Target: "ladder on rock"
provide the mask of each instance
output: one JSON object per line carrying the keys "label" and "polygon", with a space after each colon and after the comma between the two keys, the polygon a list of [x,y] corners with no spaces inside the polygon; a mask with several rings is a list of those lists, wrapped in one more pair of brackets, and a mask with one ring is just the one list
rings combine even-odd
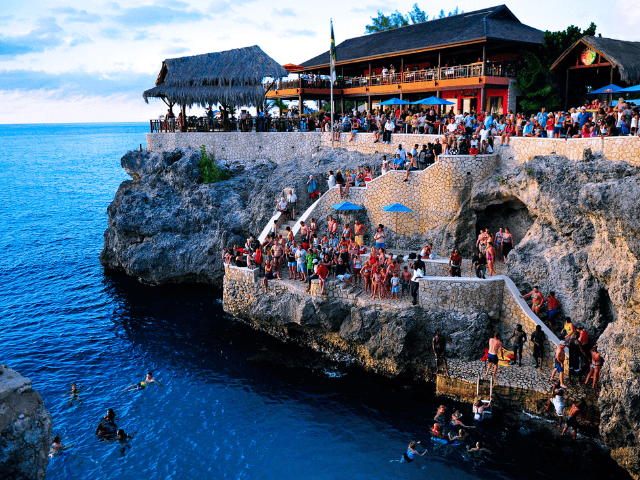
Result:
{"label": "ladder on rock", "polygon": [[[487,411],[483,414],[490,416],[492,415],[492,411],[493,405],[492,400],[493,380],[493,376],[491,376],[490,379],[490,385],[489,400],[480,400],[485,404],[489,403],[491,404],[488,411]],[[476,390],[476,398],[480,398],[480,386],[481,378],[479,374],[477,375]]]}

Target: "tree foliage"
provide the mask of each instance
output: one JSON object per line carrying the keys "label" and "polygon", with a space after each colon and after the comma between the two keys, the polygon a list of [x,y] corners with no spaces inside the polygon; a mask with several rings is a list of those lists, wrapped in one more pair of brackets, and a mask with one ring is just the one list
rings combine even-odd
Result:
{"label": "tree foliage", "polygon": [[[429,16],[424,11],[420,9],[417,3],[415,3],[412,10],[405,15],[402,14],[397,10],[389,15],[384,15],[381,11],[377,11],[377,17],[371,17],[372,23],[365,27],[365,33],[374,33],[388,30],[412,24],[422,23],[429,20]],[[465,13],[462,11],[459,12],[457,5],[455,10],[447,14],[442,10],[437,18],[443,18],[447,16],[457,15],[459,13]],[[435,14],[431,20],[436,20]]]}
{"label": "tree foliage", "polygon": [[543,105],[549,110],[554,110],[560,107],[561,100],[555,80],[551,75],[550,67],[570,46],[585,35],[595,35],[597,26],[592,22],[590,26],[583,31],[578,27],[571,25],[566,30],[553,32],[546,31],[542,45],[532,52],[527,52],[524,56],[524,65],[518,70],[516,86],[524,98],[519,102],[521,107],[525,112],[537,112]]}
{"label": "tree foliage", "polygon": [[207,184],[219,182],[231,178],[231,172],[216,165],[214,155],[212,152],[210,155],[206,153],[205,145],[201,145],[201,158],[198,165],[198,170],[203,182]]}

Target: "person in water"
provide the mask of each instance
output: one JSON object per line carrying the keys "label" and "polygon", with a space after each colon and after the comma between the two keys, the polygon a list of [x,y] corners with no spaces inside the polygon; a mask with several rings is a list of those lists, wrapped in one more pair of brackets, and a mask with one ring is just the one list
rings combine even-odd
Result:
{"label": "person in water", "polygon": [[434,423],[433,427],[430,430],[431,435],[434,437],[441,439],[445,439],[445,435],[441,424],[439,423]]}
{"label": "person in water", "polygon": [[132,389],[140,390],[145,388],[152,383],[156,384],[163,388],[164,387],[158,380],[154,379],[151,371],[146,374],[146,378],[142,381],[129,386],[122,391],[134,390]]}
{"label": "person in water", "polygon": [[64,445],[60,442],[62,442],[60,435],[55,435],[53,439],[53,443],[50,449],[49,456],[51,458],[52,458],[57,454],[69,448],[70,448],[71,445]]}
{"label": "person in water", "polygon": [[128,445],[128,440],[133,438],[136,432],[132,433],[134,434],[129,435],[122,429],[118,429],[116,439],[120,444],[122,446],[120,450],[122,456],[124,456],[126,451],[126,449],[130,448],[130,445]]}
{"label": "person in water", "polygon": [[564,435],[568,428],[571,427],[573,430],[573,439],[575,440],[577,436],[578,430],[579,425],[577,419],[577,415],[584,417],[582,410],[584,409],[584,404],[576,402],[572,404],[572,405],[567,416],[567,422],[563,430],[561,435]]}
{"label": "person in water", "polygon": [[109,430],[109,427],[115,427],[115,421],[116,415],[113,409],[109,408],[106,415],[102,418],[102,422]]}
{"label": "person in water", "polygon": [[423,457],[427,452],[426,448],[421,455],[416,449],[417,445],[421,442],[411,441],[406,451],[403,455],[403,460],[408,463],[413,462],[418,456]]}
{"label": "person in water", "polygon": [[471,428],[475,428],[475,426],[468,426],[463,423],[460,419],[462,415],[459,411],[455,411],[452,415],[451,420],[451,425],[456,427]]}
{"label": "person in water", "polygon": [[469,437],[468,433],[462,429],[460,429],[458,433],[458,435],[452,436],[451,432],[448,434],[450,442],[454,443],[455,442],[464,443]]}
{"label": "person in water", "polygon": [[79,404],[81,401],[81,399],[79,395],[80,390],[77,388],[76,383],[72,383],[70,391],[65,393],[63,396],[70,396],[69,405],[70,408],[73,404],[73,402],[77,400]]}
{"label": "person in water", "polygon": [[467,447],[467,451],[472,454],[477,458],[480,458],[487,454],[488,454],[492,453],[480,443],[482,442],[477,442],[475,447],[471,448]]}
{"label": "person in water", "polygon": [[489,408],[491,404],[491,399],[487,405],[484,405],[479,396],[473,404],[474,421],[481,422],[484,418],[485,411]]}
{"label": "person in water", "polygon": [[444,405],[440,405],[437,412],[436,416],[433,419],[440,422],[445,420],[445,413],[446,409]]}
{"label": "person in water", "polygon": [[113,429],[109,429],[105,424],[101,422],[97,426],[95,434],[98,438],[98,439],[107,442],[109,445],[115,441]]}

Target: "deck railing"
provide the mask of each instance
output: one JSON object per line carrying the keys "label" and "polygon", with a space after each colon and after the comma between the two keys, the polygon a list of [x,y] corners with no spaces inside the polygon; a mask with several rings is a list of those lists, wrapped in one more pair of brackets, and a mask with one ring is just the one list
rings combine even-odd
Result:
{"label": "deck railing", "polygon": [[[393,84],[422,82],[453,79],[478,77],[482,76],[515,77],[515,66],[510,64],[492,63],[486,64],[484,73],[482,72],[482,62],[464,65],[446,66],[436,68],[399,72],[353,77],[339,77],[333,88],[344,89]],[[306,88],[330,89],[330,80],[316,76],[306,75],[299,79],[285,80],[277,82],[275,90]]]}
{"label": "deck railing", "polygon": [[287,117],[280,118],[260,117],[253,117],[249,119],[213,119],[206,117],[187,117],[183,126],[178,119],[166,119],[162,118],[150,120],[150,133],[198,132],[278,132],[309,131],[309,125],[307,120],[301,123],[300,118],[296,117],[291,118]]}

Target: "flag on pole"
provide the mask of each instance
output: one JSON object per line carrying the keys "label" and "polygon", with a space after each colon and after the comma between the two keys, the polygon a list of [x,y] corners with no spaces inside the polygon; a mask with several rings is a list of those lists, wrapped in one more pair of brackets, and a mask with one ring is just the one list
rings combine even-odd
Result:
{"label": "flag on pole", "polygon": [[330,59],[330,74],[332,82],[336,81],[335,67],[336,59],[336,48],[332,20],[330,20],[331,28],[331,36]]}

